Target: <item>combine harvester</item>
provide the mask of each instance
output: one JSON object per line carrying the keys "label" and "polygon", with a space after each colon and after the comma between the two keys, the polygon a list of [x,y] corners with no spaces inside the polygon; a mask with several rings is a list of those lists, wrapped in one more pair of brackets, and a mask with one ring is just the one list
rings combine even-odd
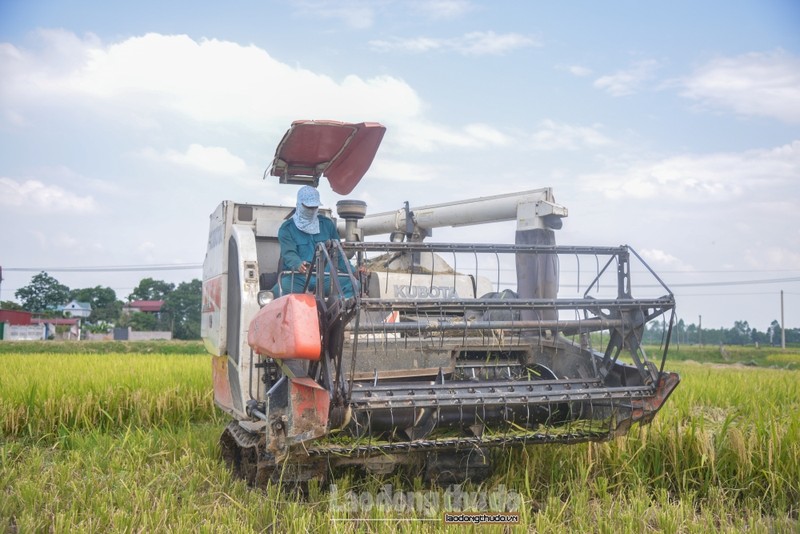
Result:
{"label": "combine harvester", "polygon": [[[258,487],[275,480],[295,485],[324,478],[333,466],[356,465],[375,473],[388,473],[402,463],[417,468],[428,481],[444,484],[483,479],[491,472],[491,448],[607,440],[625,434],[634,423],[649,423],[679,382],[678,374],[664,371],[675,305],[672,293],[630,247],[557,246],[554,237],[568,211],[556,202],[550,187],[425,207],[405,205],[396,211],[367,215],[364,202],[344,199],[337,204],[339,233],[345,240],[325,243],[316,250],[313,273],[329,273],[313,293],[281,295],[271,291],[282,271],[277,230],[294,208],[223,201],[211,216],[208,249],[204,265],[202,335],[212,356],[215,403],[234,418],[221,436],[222,455],[237,474]],[[369,168],[386,129],[379,124],[297,120],[281,140],[269,171],[281,183],[317,186],[323,176],[337,194],[349,195]],[[514,244],[426,243],[435,229],[516,220]],[[669,325],[659,356],[648,358],[639,342],[647,322],[660,317]],[[659,296],[645,298],[633,296],[632,265],[645,274]],[[559,283],[559,267],[568,265],[571,282]],[[353,296],[342,290],[344,278],[360,290]],[[337,270],[341,256],[348,258],[346,273]],[[382,234],[387,241],[364,241]],[[622,353],[632,364],[617,360]]]}

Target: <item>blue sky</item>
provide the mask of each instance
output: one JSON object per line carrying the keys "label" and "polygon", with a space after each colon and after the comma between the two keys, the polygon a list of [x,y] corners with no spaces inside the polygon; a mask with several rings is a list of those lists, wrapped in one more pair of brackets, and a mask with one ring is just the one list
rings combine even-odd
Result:
{"label": "blue sky", "polygon": [[[294,189],[261,178],[284,131],[294,118],[382,122],[389,129],[370,173],[350,196],[368,201],[370,212],[397,209],[404,199],[419,205],[549,186],[571,213],[557,237],[561,244],[632,245],[676,292],[679,317],[711,327],[728,326],[743,318],[762,331],[780,314],[779,291],[786,291],[786,325],[800,327],[800,3],[789,1],[621,2],[340,1],[210,2],[1,1],[0,8],[0,264],[4,270],[0,299],[7,300],[36,273],[9,269],[44,268],[69,287],[111,286],[123,299],[144,275],[176,282],[202,276],[199,270],[111,272],[57,272],[56,267],[78,267],[201,264],[205,251],[208,216],[221,200],[293,205]],[[434,240],[513,241],[513,223],[468,230],[442,229]],[[339,197],[322,185],[323,202],[332,206]]]}

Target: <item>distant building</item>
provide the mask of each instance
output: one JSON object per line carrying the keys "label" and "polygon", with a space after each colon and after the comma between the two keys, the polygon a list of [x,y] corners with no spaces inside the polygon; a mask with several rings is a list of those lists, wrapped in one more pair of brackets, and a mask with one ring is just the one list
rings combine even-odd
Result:
{"label": "distant building", "polygon": [[57,311],[67,314],[71,317],[81,318],[85,318],[90,316],[92,312],[91,304],[89,303],[72,300],[70,303],[57,307]]}
{"label": "distant building", "polygon": [[[135,300],[123,305],[121,315],[129,315],[135,313],[144,313],[152,315],[158,320],[160,320],[164,304],[164,300]],[[114,328],[114,340],[138,340],[171,339],[173,334],[169,331],[135,331],[128,327]]]}
{"label": "distant building", "polygon": [[44,325],[44,339],[51,339],[49,338],[72,340],[80,340],[81,330],[80,318],[31,318],[31,324]]}
{"label": "distant building", "polygon": [[148,313],[154,314],[159,318],[164,304],[164,300],[134,300],[124,305],[122,309],[122,314],[129,314],[137,312]]}
{"label": "distant building", "polygon": [[26,311],[16,310],[4,310],[0,309],[0,323],[7,323],[11,325],[30,325],[31,321],[32,313]]}
{"label": "distant building", "polygon": [[31,320],[32,316],[30,312],[15,310],[4,310],[0,309],[0,340],[38,340],[44,338],[44,329],[37,325],[32,324]]}
{"label": "distant building", "polygon": [[168,340],[172,339],[172,333],[169,331],[135,331],[128,327],[124,327],[120,328],[114,328],[113,335],[113,340],[130,341],[159,340]]}

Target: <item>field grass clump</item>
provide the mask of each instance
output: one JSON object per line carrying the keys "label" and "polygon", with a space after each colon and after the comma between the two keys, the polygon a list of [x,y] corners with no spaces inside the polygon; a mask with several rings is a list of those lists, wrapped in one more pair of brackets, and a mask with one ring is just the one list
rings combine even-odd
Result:
{"label": "field grass clump", "polygon": [[[221,459],[216,442],[227,420],[213,407],[209,357],[188,354],[118,353],[104,354],[0,353],[0,492],[0,533],[41,532],[184,532],[358,532],[437,532],[444,528],[439,511],[430,508],[342,507],[335,495],[375,496],[389,487],[395,491],[420,492],[445,502],[449,488],[425,488],[415,472],[403,471],[390,476],[372,476],[345,469],[321,487],[313,487],[306,499],[299,499],[271,487],[256,492],[231,476]],[[540,445],[494,451],[495,474],[481,485],[465,485],[459,489],[475,493],[505,490],[519,496],[520,526],[476,526],[482,533],[533,530],[539,532],[797,532],[800,528],[800,371],[680,362],[666,366],[681,373],[682,382],[650,426],[634,428],[628,436],[601,443],[570,445]]]}

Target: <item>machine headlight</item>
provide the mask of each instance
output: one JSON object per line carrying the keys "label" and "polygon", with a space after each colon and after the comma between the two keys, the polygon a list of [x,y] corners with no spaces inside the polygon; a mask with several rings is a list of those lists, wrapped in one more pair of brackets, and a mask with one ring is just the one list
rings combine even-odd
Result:
{"label": "machine headlight", "polygon": [[260,291],[257,296],[257,301],[260,307],[263,307],[273,300],[274,300],[274,294],[270,291]]}

